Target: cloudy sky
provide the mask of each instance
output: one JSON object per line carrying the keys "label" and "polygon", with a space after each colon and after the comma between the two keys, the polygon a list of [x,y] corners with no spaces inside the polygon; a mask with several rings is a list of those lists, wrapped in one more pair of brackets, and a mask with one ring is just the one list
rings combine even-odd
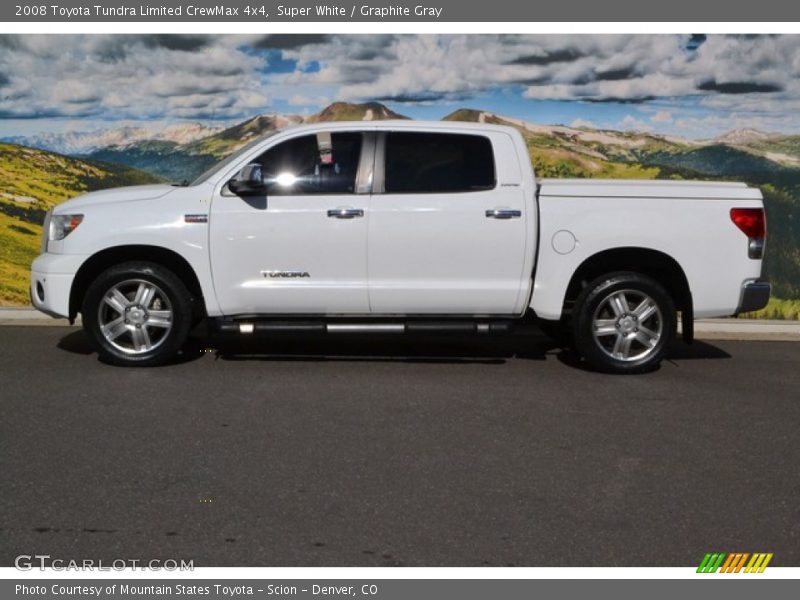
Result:
{"label": "cloudy sky", "polygon": [[800,133],[800,36],[608,35],[315,35],[254,36],[148,35],[0,35],[0,136],[103,128],[145,122],[215,121],[223,124],[267,112],[313,113],[334,100],[380,100],[398,112],[417,118],[439,118],[459,107],[479,108],[536,122],[651,131],[697,138],[711,137],[732,129],[748,127],[769,131]]}

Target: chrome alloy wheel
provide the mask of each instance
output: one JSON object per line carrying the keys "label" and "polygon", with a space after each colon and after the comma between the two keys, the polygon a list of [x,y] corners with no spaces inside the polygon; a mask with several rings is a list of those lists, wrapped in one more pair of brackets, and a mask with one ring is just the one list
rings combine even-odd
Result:
{"label": "chrome alloy wheel", "polygon": [[655,351],[664,332],[665,323],[660,309],[655,301],[649,296],[641,291],[626,289],[612,292],[599,303],[592,320],[592,331],[595,342],[605,354],[616,360],[628,362],[644,359]]}
{"label": "chrome alloy wheel", "polygon": [[167,339],[173,324],[173,309],[168,297],[159,287],[151,282],[140,279],[129,279],[116,284],[106,292],[98,309],[98,323],[103,337],[116,349],[129,354],[142,354],[157,348]]}

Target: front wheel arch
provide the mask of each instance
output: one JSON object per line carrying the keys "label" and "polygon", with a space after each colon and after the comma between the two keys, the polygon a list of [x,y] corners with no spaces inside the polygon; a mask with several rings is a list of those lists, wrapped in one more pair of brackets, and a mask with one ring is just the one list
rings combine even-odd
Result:
{"label": "front wheel arch", "polygon": [[169,270],[179,277],[190,293],[193,306],[192,310],[195,322],[206,316],[204,299],[201,285],[194,269],[184,257],[172,250],[160,246],[138,245],[125,245],[107,248],[92,255],[78,269],[70,290],[69,311],[69,318],[72,322],[81,310],[86,292],[93,281],[106,270],[116,265],[126,262],[139,261],[157,264]]}

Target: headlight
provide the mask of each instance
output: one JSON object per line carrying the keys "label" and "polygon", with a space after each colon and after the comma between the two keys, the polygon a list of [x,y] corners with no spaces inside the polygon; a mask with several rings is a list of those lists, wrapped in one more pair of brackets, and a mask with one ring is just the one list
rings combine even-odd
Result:
{"label": "headlight", "polygon": [[83,214],[68,214],[64,215],[52,215],[50,223],[49,239],[53,241],[63,240],[67,236],[79,226],[83,219]]}

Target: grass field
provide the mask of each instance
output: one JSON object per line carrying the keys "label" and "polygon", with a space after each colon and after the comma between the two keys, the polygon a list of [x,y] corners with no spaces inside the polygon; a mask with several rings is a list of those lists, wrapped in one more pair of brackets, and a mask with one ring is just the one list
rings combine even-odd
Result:
{"label": "grass field", "polygon": [[41,226],[26,222],[14,217],[0,213],[0,305],[27,305],[29,301],[28,287],[29,283],[30,264],[38,254],[41,235]]}
{"label": "grass field", "polygon": [[42,150],[0,142],[0,305],[27,305],[29,301],[29,271],[31,262],[39,253],[42,221],[47,210],[63,201],[89,191],[119,186],[152,183],[161,180],[153,175],[124,166],[81,160]]}
{"label": "grass field", "polygon": [[767,306],[762,310],[739,315],[739,318],[758,319],[795,320],[800,320],[800,300],[785,300],[777,298],[771,298]]}

